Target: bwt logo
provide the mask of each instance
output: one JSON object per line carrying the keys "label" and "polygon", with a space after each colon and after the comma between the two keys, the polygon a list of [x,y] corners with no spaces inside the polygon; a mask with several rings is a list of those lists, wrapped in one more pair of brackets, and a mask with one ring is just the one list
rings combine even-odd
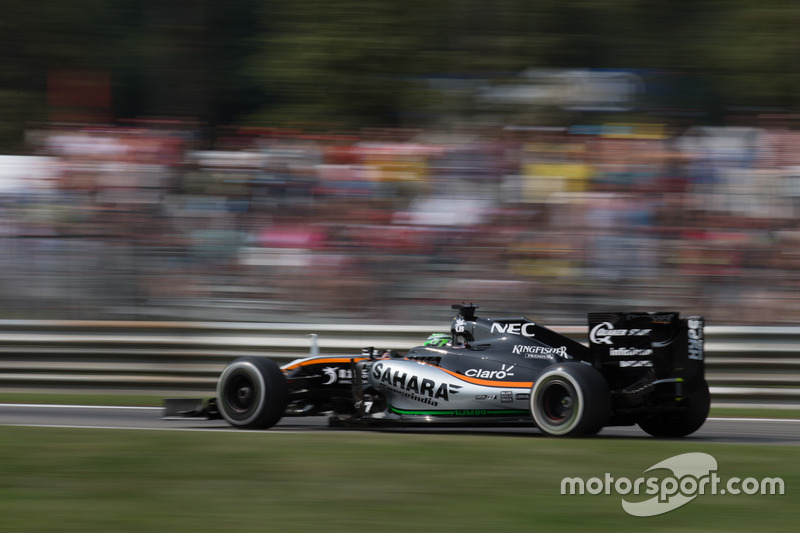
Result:
{"label": "bwt logo", "polygon": [[[717,474],[718,466],[717,460],[708,453],[692,452],[671,457],[648,468],[645,473],[658,470],[667,470],[672,474],[661,478],[656,476],[637,478],[633,480],[625,477],[615,478],[607,472],[603,477],[593,477],[586,480],[575,477],[563,478],[561,482],[561,495],[594,495],[615,493],[622,495],[622,507],[628,514],[639,517],[647,517],[659,515],[677,509],[693,500],[699,495],[722,495],[727,494],[738,495],[742,494],[781,495],[785,494],[785,484],[782,478],[764,478],[760,480],[752,477],[742,478],[734,477],[724,480]],[[644,500],[625,499],[631,495],[638,496],[643,494],[652,497]]]}

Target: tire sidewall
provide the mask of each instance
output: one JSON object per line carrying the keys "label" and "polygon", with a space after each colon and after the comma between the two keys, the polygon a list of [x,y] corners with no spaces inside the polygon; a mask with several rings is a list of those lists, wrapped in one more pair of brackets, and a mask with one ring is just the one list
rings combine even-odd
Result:
{"label": "tire sidewall", "polygon": [[686,400],[688,404],[685,413],[678,416],[672,415],[649,417],[638,422],[639,427],[647,433],[657,438],[679,438],[692,434],[702,427],[708,417],[710,405],[710,394],[708,384],[703,378],[687,385],[690,392]]}
{"label": "tire sidewall", "polygon": [[[273,361],[262,358],[249,357],[236,360],[224,368],[217,384],[217,395],[218,409],[225,420],[232,425],[241,428],[266,428],[275,424],[280,418],[285,410],[287,393],[285,380],[279,368]],[[246,380],[247,384],[252,385],[252,398],[245,408],[235,406],[231,401],[231,394],[237,393],[230,387],[236,387],[238,380]]]}
{"label": "tire sidewall", "polygon": [[[574,363],[562,363],[550,366],[544,369],[532,386],[530,398],[530,410],[535,424],[546,436],[567,437],[595,434],[608,422],[611,412],[610,394],[605,377],[593,366],[576,362]],[[549,388],[554,385],[565,387],[573,401],[572,411],[564,422],[554,422],[548,418],[542,399]]]}
{"label": "tire sidewall", "polygon": [[[533,385],[530,402],[532,416],[537,427],[548,434],[557,436],[571,434],[580,423],[585,411],[585,400],[581,386],[571,374],[559,367],[544,371]],[[562,386],[568,391],[574,403],[573,409],[568,418],[565,422],[554,424],[550,419],[546,418],[545,409],[543,402],[545,396],[553,386]]]}

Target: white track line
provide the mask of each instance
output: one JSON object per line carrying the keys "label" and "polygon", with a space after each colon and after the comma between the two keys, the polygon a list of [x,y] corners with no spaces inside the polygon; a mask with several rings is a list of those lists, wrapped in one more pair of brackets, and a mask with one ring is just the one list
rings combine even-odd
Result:
{"label": "white track line", "polygon": [[31,427],[42,428],[81,429],[120,430],[157,431],[172,431],[195,432],[225,432],[231,434],[249,433],[260,434],[271,433],[289,434],[303,432],[303,430],[279,430],[271,429],[267,431],[263,430],[248,430],[236,429],[232,427],[222,428],[181,428],[159,427],[112,426],[97,426],[75,425],[41,424],[17,424],[0,424],[7,427]]}
{"label": "white track line", "polygon": [[[110,406],[88,405],[39,404],[30,404],[0,403],[0,407],[17,408],[39,408],[62,409],[84,409],[107,410],[150,410],[155,411],[164,409],[164,407],[142,406]],[[708,417],[707,421],[726,421],[771,422],[779,422],[800,423],[800,419],[782,418],[765,418],[743,417]],[[184,417],[177,417],[176,418],[181,419]]]}
{"label": "white track line", "polygon": [[[0,408],[27,408],[72,409],[111,410],[133,410],[162,411],[164,407],[138,406],[108,406],[86,405],[38,404],[22,404],[0,403]],[[230,431],[230,428],[160,428],[113,426],[95,426],[73,425],[43,424],[1,424],[6,426],[17,427],[69,428],[76,429],[130,429],[164,431]],[[757,422],[799,424],[800,419],[737,417],[709,417],[707,421],[730,422]],[[286,433],[293,433],[298,431],[271,429],[271,433],[281,432]],[[169,417],[178,420],[186,420],[182,417]],[[264,431],[252,431],[262,433]]]}
{"label": "white track line", "polygon": [[800,419],[778,418],[756,418],[734,417],[711,417],[706,419],[709,421],[736,421],[759,422],[781,422],[796,423],[800,423]]}
{"label": "white track line", "polygon": [[163,410],[163,407],[129,406],[108,406],[86,405],[70,405],[48,404],[22,404],[0,403],[0,407],[5,407],[44,408],[52,408],[59,409],[64,408],[87,409],[103,409],[126,410]]}

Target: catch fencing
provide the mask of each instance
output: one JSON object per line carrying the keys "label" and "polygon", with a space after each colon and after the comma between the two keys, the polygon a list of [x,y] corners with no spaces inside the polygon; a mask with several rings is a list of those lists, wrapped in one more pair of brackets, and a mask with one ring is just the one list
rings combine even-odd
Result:
{"label": "catch fencing", "polygon": [[[136,394],[181,397],[213,395],[217,377],[227,363],[238,357],[248,355],[267,356],[281,363],[316,352],[323,354],[359,354],[363,347],[390,348],[402,351],[420,344],[431,333],[442,329],[428,326],[233,323],[229,322],[55,321],[2,320],[0,324],[0,393],[45,392]],[[714,406],[745,405],[800,408],[800,328],[781,327],[710,326],[705,329],[707,373]],[[587,341],[586,327],[567,326],[553,329],[583,343]]]}

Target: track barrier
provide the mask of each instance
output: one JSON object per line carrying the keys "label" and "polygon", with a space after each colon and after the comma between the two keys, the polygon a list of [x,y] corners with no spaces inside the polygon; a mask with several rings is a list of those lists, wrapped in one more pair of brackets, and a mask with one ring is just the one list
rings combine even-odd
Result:
{"label": "track barrier", "polygon": [[[1,320],[0,325],[0,392],[39,392],[138,394],[172,396],[213,395],[217,378],[226,364],[238,357],[249,355],[265,356],[282,363],[311,354],[360,354],[362,348],[369,346],[403,351],[421,344],[430,333],[441,331],[442,327],[418,326],[236,323],[232,322],[48,321]],[[800,327],[707,326],[705,330],[706,372],[714,406],[750,406],[800,409]],[[587,329],[577,325],[551,328],[582,343],[587,343]]]}

